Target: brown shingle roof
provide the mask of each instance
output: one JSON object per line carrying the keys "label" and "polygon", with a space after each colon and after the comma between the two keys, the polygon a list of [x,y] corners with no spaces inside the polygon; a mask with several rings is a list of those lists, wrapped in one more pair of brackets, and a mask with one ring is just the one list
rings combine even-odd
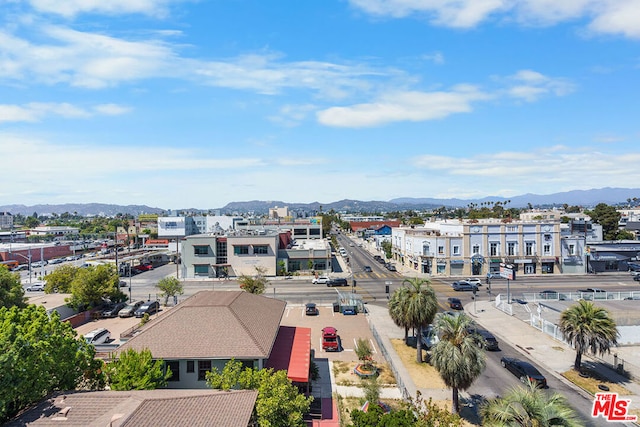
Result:
{"label": "brown shingle roof", "polygon": [[166,314],[160,317],[140,333],[118,348],[118,352],[131,348],[139,351],[147,347],[155,358],[167,360],[171,359],[224,358],[268,358],[277,335],[279,326],[286,304],[282,301],[241,291],[201,291],[189,298]]}
{"label": "brown shingle roof", "polygon": [[[228,391],[212,390],[164,390],[113,391],[73,392],[53,396],[4,425],[9,426],[63,427],[109,426],[116,427],[154,427],[158,426],[187,427],[223,426],[228,427],[247,427],[256,401],[257,391],[251,390]],[[60,412],[69,407],[64,417]]]}

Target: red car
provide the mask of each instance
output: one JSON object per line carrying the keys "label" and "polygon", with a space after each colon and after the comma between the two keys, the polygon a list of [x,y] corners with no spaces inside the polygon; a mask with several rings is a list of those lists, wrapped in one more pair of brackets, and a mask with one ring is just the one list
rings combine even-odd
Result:
{"label": "red car", "polygon": [[151,270],[153,268],[152,264],[142,264],[132,267],[133,270],[136,270],[140,272]]}
{"label": "red car", "polygon": [[328,351],[339,351],[339,347],[337,331],[334,327],[326,327],[322,329],[322,346],[323,350]]}

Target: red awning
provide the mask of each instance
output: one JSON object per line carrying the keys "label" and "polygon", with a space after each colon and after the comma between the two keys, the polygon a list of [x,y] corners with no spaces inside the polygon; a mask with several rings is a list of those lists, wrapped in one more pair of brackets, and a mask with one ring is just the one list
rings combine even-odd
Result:
{"label": "red awning", "polygon": [[291,381],[305,383],[309,382],[310,359],[311,345],[311,328],[280,326],[278,334],[271,353],[270,357],[266,363],[266,367],[276,370],[286,370]]}

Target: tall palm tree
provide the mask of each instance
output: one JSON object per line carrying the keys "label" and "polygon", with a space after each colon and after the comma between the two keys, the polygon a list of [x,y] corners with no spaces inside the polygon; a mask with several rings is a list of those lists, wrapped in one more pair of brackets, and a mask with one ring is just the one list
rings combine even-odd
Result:
{"label": "tall palm tree", "polygon": [[584,425],[577,417],[574,411],[569,405],[564,397],[558,393],[548,394],[540,389],[533,383],[528,381],[527,385],[513,388],[503,397],[488,400],[485,404],[480,407],[480,413],[484,426],[518,426],[527,427],[531,426],[544,427],[560,426],[567,427],[576,427]]}
{"label": "tall palm tree", "polygon": [[589,301],[581,300],[577,304],[570,307],[561,314],[559,327],[564,339],[568,342],[572,344],[576,351],[576,357],[574,363],[574,370],[580,370],[582,355],[588,350],[595,354],[601,354],[608,353],[611,347],[616,345],[619,334],[615,322],[612,318],[608,310],[597,306]]}
{"label": "tall palm tree", "polygon": [[389,312],[395,323],[402,327],[416,329],[417,362],[422,364],[422,345],[421,341],[422,329],[432,322],[437,312],[438,307],[436,295],[428,279],[416,278],[408,278],[403,281],[403,286],[395,291],[392,304],[390,298]]}
{"label": "tall palm tree", "polygon": [[465,313],[455,316],[440,314],[436,317],[435,328],[440,337],[440,341],[432,348],[431,357],[431,362],[447,386],[452,388],[452,413],[459,413],[459,398],[458,391],[468,389],[476,378],[480,376],[485,367],[485,350],[477,345],[477,337],[469,331],[472,321]]}

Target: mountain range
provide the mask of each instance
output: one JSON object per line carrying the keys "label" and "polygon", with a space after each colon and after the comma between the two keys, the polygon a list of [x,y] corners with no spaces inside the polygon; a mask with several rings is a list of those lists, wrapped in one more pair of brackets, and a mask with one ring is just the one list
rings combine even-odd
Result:
{"label": "mountain range", "polygon": [[[523,208],[530,205],[534,207],[551,207],[566,204],[573,206],[592,207],[600,203],[611,205],[626,205],[630,199],[637,203],[640,196],[640,189],[607,187],[598,189],[568,191],[545,195],[527,194],[508,198],[502,197],[486,197],[479,199],[405,198],[397,198],[387,201],[364,201],[347,199],[329,203],[314,202],[310,203],[295,203],[280,201],[252,201],[232,202],[220,208],[204,209],[187,208],[177,210],[181,212],[209,212],[218,211],[222,214],[242,214],[246,213],[263,214],[267,213],[269,208],[286,206],[293,212],[305,213],[334,210],[336,212],[387,212],[391,211],[431,209],[444,206],[450,208],[465,207],[472,203],[479,204],[486,202],[500,202],[508,207]],[[0,206],[1,211],[30,216],[35,213],[39,215],[73,213],[84,216],[114,216],[119,213],[136,216],[142,214],[164,214],[170,211],[167,209],[142,205],[124,205],[93,203],[68,203],[70,204],[10,205]]]}

